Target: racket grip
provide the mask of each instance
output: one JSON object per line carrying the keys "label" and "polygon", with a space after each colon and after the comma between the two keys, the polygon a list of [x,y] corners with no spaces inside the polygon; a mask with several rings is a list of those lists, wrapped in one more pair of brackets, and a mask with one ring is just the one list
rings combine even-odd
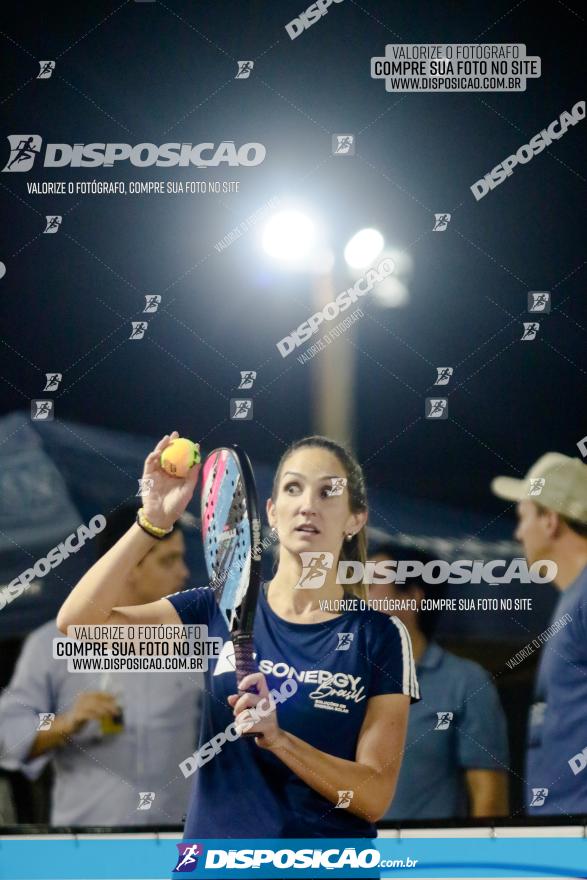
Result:
{"label": "racket grip", "polygon": [[[240,691],[240,683],[245,676],[258,671],[254,658],[253,638],[251,634],[236,631],[233,635],[232,639],[235,653],[235,666],[236,670],[237,684]],[[245,691],[251,693],[258,693],[257,687],[254,685]]]}

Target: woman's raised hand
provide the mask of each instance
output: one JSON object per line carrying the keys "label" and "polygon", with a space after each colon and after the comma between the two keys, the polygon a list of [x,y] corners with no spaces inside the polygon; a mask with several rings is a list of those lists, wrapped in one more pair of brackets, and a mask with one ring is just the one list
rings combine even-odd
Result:
{"label": "woman's raised hand", "polygon": [[184,478],[169,475],[161,466],[160,462],[161,454],[166,447],[180,436],[176,430],[163,437],[145,460],[141,484],[141,495],[144,512],[147,518],[154,526],[169,530],[184,511],[192,498],[196,486],[200,468],[200,463],[192,466]]}

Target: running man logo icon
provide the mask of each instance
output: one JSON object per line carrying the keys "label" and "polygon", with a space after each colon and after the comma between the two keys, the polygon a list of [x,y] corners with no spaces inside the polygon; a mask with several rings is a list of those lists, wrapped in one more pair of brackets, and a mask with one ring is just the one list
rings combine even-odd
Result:
{"label": "running man logo icon", "polygon": [[338,651],[346,651],[350,650],[351,644],[354,639],[354,633],[350,632],[340,632],[336,634],[338,638],[338,643],[336,649]]}
{"label": "running man logo icon", "polygon": [[530,487],[528,493],[529,496],[539,496],[541,493],[545,484],[545,478],[530,478]]}
{"label": "running man logo icon", "polygon": [[425,417],[428,419],[448,419],[448,399],[426,398]]}
{"label": "running man logo icon", "polygon": [[160,295],[146,295],[145,298],[146,303],[143,312],[146,313],[153,313],[157,312],[159,304],[160,304],[162,299]]}
{"label": "running man logo icon", "polygon": [[248,420],[252,419],[253,413],[253,403],[252,399],[230,399],[230,418],[236,420]]}
{"label": "running man logo icon", "polygon": [[238,387],[239,390],[246,390],[252,388],[257,375],[256,371],[240,371],[240,377],[241,375],[240,383]]}
{"label": "running man logo icon", "polygon": [[446,230],[451,219],[451,213],[435,213],[435,220],[433,228],[433,231],[444,231]]}
{"label": "running man logo icon", "polygon": [[155,792],[139,792],[139,803],[136,810],[149,810],[154,802],[155,796]]}
{"label": "running man logo icon", "polygon": [[139,487],[135,497],[145,497],[149,495],[154,482],[152,478],[138,478]]}
{"label": "running man logo icon", "polygon": [[195,870],[198,862],[198,857],[203,854],[203,848],[201,844],[194,844],[178,843],[176,845],[178,849],[178,860],[173,872],[191,872]]}
{"label": "running man logo icon", "polygon": [[141,321],[139,322],[131,322],[132,326],[132,330],[129,339],[134,340],[132,339],[139,340],[144,337],[146,330],[148,326],[148,322]]}
{"label": "running man logo icon", "polygon": [[44,230],[44,234],[52,234],[57,233],[61,225],[62,221],[62,215],[46,215],[46,226]]}
{"label": "running man logo icon", "polygon": [[54,402],[51,400],[31,400],[31,416],[32,420],[53,420],[54,416]]}
{"label": "running man logo icon", "polygon": [[343,491],[346,486],[348,481],[347,478],[331,477],[331,487],[326,489],[326,494],[329,496],[338,496],[342,495]]}
{"label": "running man logo icon", "polygon": [[11,151],[9,159],[6,165],[2,170],[5,172],[24,172],[29,171],[32,167],[36,157],[39,154],[42,143],[42,138],[38,135],[9,135],[8,138]]}
{"label": "running man logo icon", "polygon": [[248,60],[239,60],[237,73],[234,79],[245,79],[249,78],[254,66],[254,61]]}
{"label": "running man logo icon", "polygon": [[453,719],[453,712],[437,712],[437,720],[434,730],[445,730],[449,728],[450,724]]}
{"label": "running man logo icon", "polygon": [[550,313],[551,309],[551,296],[550,292],[542,291],[532,291],[528,293],[528,312],[535,312]]}
{"label": "running man logo icon", "polygon": [[327,571],[332,568],[333,562],[333,554],[329,552],[304,551],[299,554],[302,561],[302,572],[299,580],[295,587],[298,589],[318,589],[323,586],[326,576]]}
{"label": "running man logo icon", "polygon": [[437,377],[434,385],[447,385],[452,377],[454,370],[452,367],[437,367]]}
{"label": "running man logo icon", "polygon": [[334,808],[346,809],[350,805],[354,794],[353,790],[338,790],[338,801]]}
{"label": "running man logo icon", "polygon": [[36,79],[49,79],[51,76],[55,68],[55,61],[51,60],[39,60],[40,71]]}
{"label": "running man logo icon", "polygon": [[43,390],[46,391],[53,391],[57,390],[62,379],[62,373],[46,373],[46,384]]}
{"label": "running man logo icon", "polygon": [[549,788],[532,788],[532,799],[529,806],[534,806],[538,807],[544,805],[547,795],[548,797]]}
{"label": "running man logo icon", "polygon": [[46,730],[50,729],[52,723],[55,718],[55,713],[38,713],[39,723],[37,727],[37,731]]}
{"label": "running man logo icon", "polygon": [[537,335],[540,325],[538,322],[523,322],[524,331],[520,341],[530,341],[535,339]]}
{"label": "running man logo icon", "polygon": [[350,156],[355,155],[355,136],[352,134],[334,134],[332,137],[332,155],[339,155]]}

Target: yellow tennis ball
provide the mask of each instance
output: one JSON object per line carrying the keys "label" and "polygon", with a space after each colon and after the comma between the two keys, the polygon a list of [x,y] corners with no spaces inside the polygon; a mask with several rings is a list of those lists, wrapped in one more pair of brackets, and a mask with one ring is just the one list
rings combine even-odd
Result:
{"label": "yellow tennis ball", "polygon": [[160,460],[161,466],[169,475],[181,478],[186,477],[190,468],[199,463],[201,459],[199,449],[199,445],[186,438],[178,438],[173,440],[163,451]]}

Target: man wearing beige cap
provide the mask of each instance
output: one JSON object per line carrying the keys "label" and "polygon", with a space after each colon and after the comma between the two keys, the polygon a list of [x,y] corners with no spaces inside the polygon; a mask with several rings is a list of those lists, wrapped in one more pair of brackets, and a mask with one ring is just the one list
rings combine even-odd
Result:
{"label": "man wearing beige cap", "polygon": [[492,481],[492,490],[497,496],[516,502],[518,521],[515,538],[521,542],[529,565],[541,559],[553,560],[558,569],[554,584],[561,594],[554,613],[548,639],[543,640],[535,690],[535,702],[531,711],[528,733],[525,790],[527,812],[536,815],[570,815],[587,813],[587,466],[578,459],[555,453],[547,453],[536,462],[523,480],[500,476]]}

